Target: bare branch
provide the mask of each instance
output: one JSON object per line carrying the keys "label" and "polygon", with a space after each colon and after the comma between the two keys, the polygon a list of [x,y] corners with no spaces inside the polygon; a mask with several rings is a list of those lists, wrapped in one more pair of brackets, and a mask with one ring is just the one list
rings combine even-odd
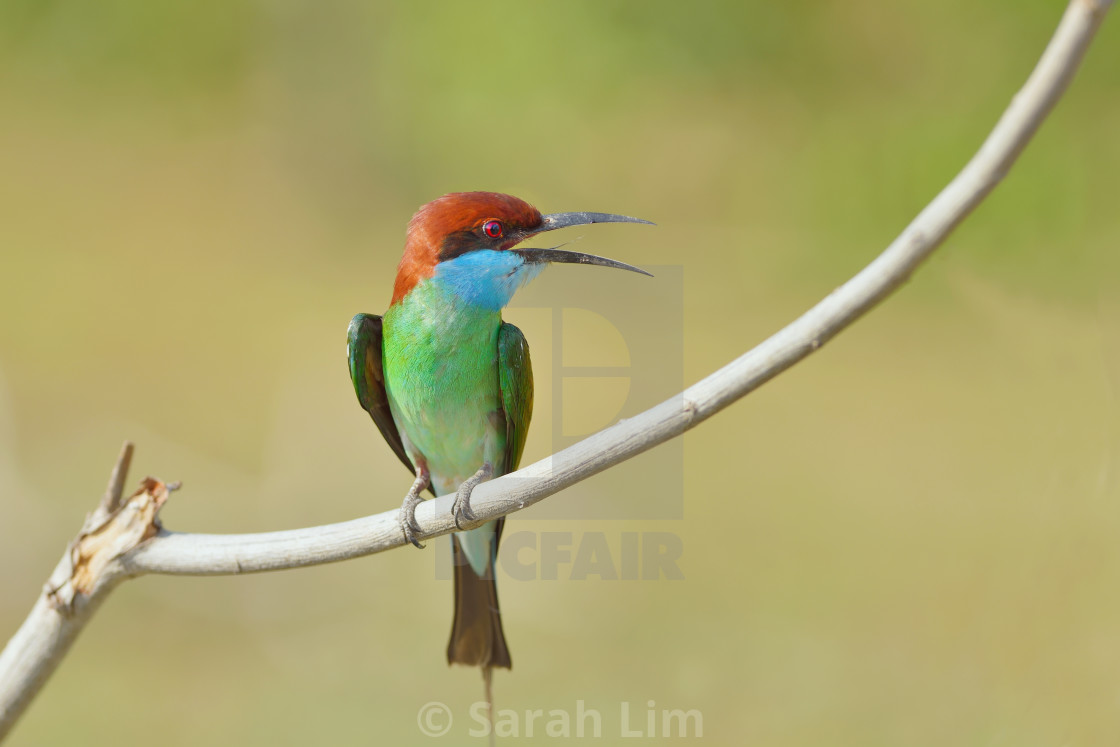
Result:
{"label": "bare branch", "polygon": [[[916,268],[1001,180],[1067,87],[1111,2],[1107,0],[1073,0],[1033,72],[971,161],[872,263],[794,322],[736,360],[681,393],[642,414],[608,428],[548,458],[478,487],[472,495],[472,508],[480,523],[515,512],[683,433],[781,373],[816,350],[906,281]],[[121,560],[129,575],[149,573],[206,575],[267,571],[331,562],[380,552],[405,544],[395,510],[355,520],[305,529],[240,535],[182,534],[165,532]],[[421,503],[416,514],[421,539],[455,531],[450,512],[453,495]]]}
{"label": "bare branch", "polygon": [[[159,527],[157,513],[169,494],[166,485],[152,478],[146,478],[137,492],[100,521],[91,516],[67,549],[44,588],[30,615],[0,654],[0,740],[11,728],[17,719],[57,666],[93,612],[112,588],[125,578],[117,559],[157,533]],[[131,444],[126,444],[113,475],[125,471],[131,451]]]}
{"label": "bare branch", "polygon": [[[621,422],[565,450],[507,476],[479,486],[471,500],[479,523],[516,511],[685,432],[812,353],[905,282],[913,271],[1001,180],[1071,80],[1112,0],[1072,0],[1038,65],[974,157],[952,181],[872,263],[798,319],[738,359],[674,397],[632,419]],[[0,654],[0,736],[1,740],[54,669],[100,601],[122,578],[149,573],[209,575],[277,570],[342,560],[405,545],[395,510],[347,522],[297,530],[241,535],[178,534],[163,531],[146,541],[158,527],[155,515],[167,494],[167,486],[150,479],[122,506],[118,502],[131,454],[130,444],[125,445],[103,502],[63,557],[27,620]],[[425,502],[416,510],[421,538],[453,532],[450,496]]]}

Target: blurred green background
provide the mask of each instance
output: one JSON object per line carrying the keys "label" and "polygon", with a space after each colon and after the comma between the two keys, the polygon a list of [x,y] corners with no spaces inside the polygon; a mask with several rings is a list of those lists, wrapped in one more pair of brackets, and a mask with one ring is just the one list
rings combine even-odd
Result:
{"label": "blurred green background", "polygon": [[[869,261],[971,156],[1041,53],[1064,4],[1038,1],[946,2],[317,2],[230,0],[6,0],[0,4],[0,584],[0,642],[16,629],[67,542],[95,503],[123,438],[139,445],[132,483],[147,473],[186,484],[164,511],[164,525],[179,531],[254,531],[324,523],[397,507],[410,481],[355,401],[343,364],[344,330],[353,312],[384,310],[411,211],[445,191],[508,190],[549,211],[593,209],[648,217],[659,227],[589,230],[579,248],[630,262],[683,267],[684,376],[658,393],[665,398],[762,340]],[[604,738],[617,735],[619,704],[701,710],[707,743],[784,745],[1105,744],[1120,741],[1120,588],[1117,386],[1120,376],[1117,191],[1120,184],[1120,20],[1109,18],[1072,89],[1008,178],[904,290],[820,353],[684,438],[682,521],[584,521],[517,515],[510,530],[583,533],[668,532],[681,538],[683,581],[636,581],[499,579],[505,624],[516,668],[494,678],[498,708],[574,711],[577,699],[604,713]],[[477,671],[445,667],[452,594],[428,548],[302,571],[241,578],[142,578],[116,590],[11,737],[12,745],[95,744],[331,744],[423,743],[415,713],[427,701],[446,701],[458,718],[447,743],[467,743],[467,707],[482,694]],[[579,486],[578,500],[607,501],[643,479],[642,459]],[[618,392],[589,385],[564,401],[565,417],[617,407]],[[548,455],[554,412],[539,408],[525,462]],[[563,284],[581,307],[580,269],[558,269],[538,282]],[[619,341],[589,333],[584,344],[609,364]],[[513,309],[534,346],[548,323]],[[553,378],[542,369],[538,401],[550,401]],[[658,345],[659,327],[625,346]],[[634,367],[636,381],[663,375]]]}

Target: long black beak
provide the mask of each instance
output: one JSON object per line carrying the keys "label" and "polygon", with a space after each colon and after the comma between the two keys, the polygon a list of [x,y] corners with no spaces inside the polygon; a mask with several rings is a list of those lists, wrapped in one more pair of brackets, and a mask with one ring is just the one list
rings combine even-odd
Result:
{"label": "long black beak", "polygon": [[569,213],[550,214],[542,216],[542,227],[533,232],[538,233],[573,226],[600,223],[634,223],[654,225],[652,222],[632,217],[611,214],[590,212],[573,212]]}
{"label": "long black beak", "polygon": [[[567,263],[596,265],[631,271],[653,277],[651,273],[622,262],[594,255],[554,248],[524,248],[511,250],[521,255],[527,262],[544,263]],[[652,222],[632,217],[604,213],[584,212],[551,214],[543,216],[541,227],[533,232],[535,234],[572,226],[600,223],[636,223],[654,225]]]}

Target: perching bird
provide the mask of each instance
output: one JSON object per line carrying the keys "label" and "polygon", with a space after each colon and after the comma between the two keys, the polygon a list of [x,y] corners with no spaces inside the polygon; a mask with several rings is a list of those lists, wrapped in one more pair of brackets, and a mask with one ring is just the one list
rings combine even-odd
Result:
{"label": "perching bird", "polygon": [[[513,248],[521,242],[543,232],[571,226],[607,222],[649,223],[625,216],[584,212],[543,215],[528,203],[509,195],[487,192],[451,193],[421,207],[411,220],[390,306],[383,317],[358,313],[348,329],[348,362],[357,397],[397,456],[416,476],[400,510],[400,525],[405,537],[417,547],[415,511],[425,488],[437,496],[457,492],[452,510],[457,522],[473,519],[469,493],[482,481],[516,470],[524,447],[533,404],[533,385],[528,346],[520,329],[501,320],[501,312],[516,291],[552,262],[592,264],[649,274],[622,262],[555,248]],[[448,662],[482,667],[487,684],[492,667],[512,667],[501,623],[493,570],[504,518],[452,536],[455,594],[453,626],[447,651]]]}

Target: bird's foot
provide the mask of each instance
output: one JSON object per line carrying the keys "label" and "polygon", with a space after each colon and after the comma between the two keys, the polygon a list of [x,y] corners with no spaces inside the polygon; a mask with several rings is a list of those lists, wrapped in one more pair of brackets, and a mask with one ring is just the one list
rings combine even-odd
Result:
{"label": "bird's foot", "polygon": [[421,503],[420,493],[429,486],[430,478],[429,473],[425,467],[419,467],[416,473],[416,478],[401,506],[399,517],[400,527],[405,538],[417,548],[423,549],[424,545],[419,542],[416,535],[420,530],[415,518],[416,507]]}
{"label": "bird's foot", "polygon": [[462,529],[462,521],[472,522],[477,518],[469,505],[472,492],[479,484],[493,476],[493,465],[487,461],[475,474],[462,483],[458,489],[452,508],[452,514],[457,528]]}

